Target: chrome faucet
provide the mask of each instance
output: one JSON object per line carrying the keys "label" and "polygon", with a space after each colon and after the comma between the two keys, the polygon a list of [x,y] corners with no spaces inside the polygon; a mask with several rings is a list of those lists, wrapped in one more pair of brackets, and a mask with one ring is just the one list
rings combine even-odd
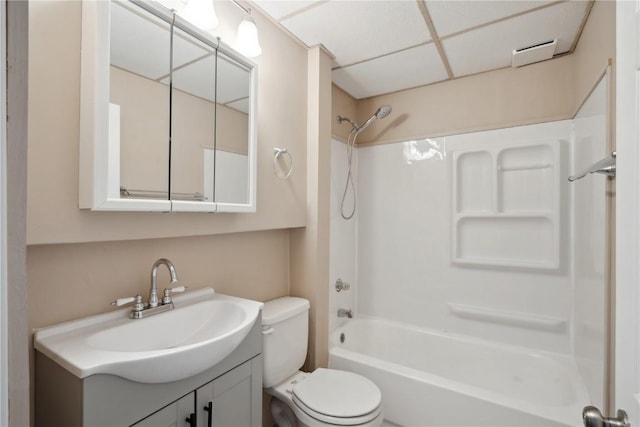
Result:
{"label": "chrome faucet", "polygon": [[351,318],[353,317],[352,310],[349,309],[349,310],[341,308],[339,308],[337,312],[337,316],[340,317],[344,317]]}
{"label": "chrome faucet", "polygon": [[151,283],[148,307],[151,308],[157,307],[159,303],[157,288],[157,273],[159,265],[165,265],[169,270],[171,277],[170,284],[177,284],[178,282],[177,274],[174,266],[170,260],[162,258],[156,261],[153,265],[151,272]]}
{"label": "chrome faucet", "polygon": [[168,259],[162,258],[154,262],[151,272],[151,282],[149,300],[148,304],[143,303],[142,298],[139,294],[134,297],[120,298],[112,302],[110,305],[119,306],[133,302],[134,304],[130,314],[131,319],[141,319],[141,318],[173,309],[174,305],[172,299],[172,293],[179,292],[184,292],[187,286],[175,286],[171,288],[165,288],[161,302],[158,297],[157,284],[157,273],[159,265],[165,265],[169,270],[171,277],[170,284],[178,284],[178,278],[174,265]]}

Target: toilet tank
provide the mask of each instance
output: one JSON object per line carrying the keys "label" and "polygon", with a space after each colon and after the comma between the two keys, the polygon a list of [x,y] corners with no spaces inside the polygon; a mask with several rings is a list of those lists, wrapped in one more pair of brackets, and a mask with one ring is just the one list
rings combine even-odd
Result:
{"label": "toilet tank", "polygon": [[307,351],[308,335],[308,316],[310,304],[307,300],[295,297],[284,297],[265,302],[262,313],[263,353],[263,387],[268,388],[279,384],[300,369],[304,363]]}

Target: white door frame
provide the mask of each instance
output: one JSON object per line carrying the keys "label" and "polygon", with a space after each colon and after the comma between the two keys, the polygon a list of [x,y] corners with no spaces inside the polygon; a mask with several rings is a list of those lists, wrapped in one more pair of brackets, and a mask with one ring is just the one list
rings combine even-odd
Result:
{"label": "white door frame", "polygon": [[639,0],[623,0],[616,2],[616,139],[617,161],[616,196],[616,278],[615,301],[615,382],[614,409],[623,409],[628,413],[632,426],[640,425],[640,406],[638,398],[640,378],[640,214],[640,145],[639,131],[640,121],[638,104],[640,92],[638,68],[639,64],[638,17]]}

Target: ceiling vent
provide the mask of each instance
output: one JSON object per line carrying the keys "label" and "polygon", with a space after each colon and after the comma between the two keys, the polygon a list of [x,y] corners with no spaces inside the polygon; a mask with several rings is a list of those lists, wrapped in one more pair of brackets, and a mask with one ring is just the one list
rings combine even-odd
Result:
{"label": "ceiling vent", "polygon": [[512,52],[512,67],[517,68],[526,65],[553,58],[557,45],[557,39],[554,40],[523,48],[514,50]]}

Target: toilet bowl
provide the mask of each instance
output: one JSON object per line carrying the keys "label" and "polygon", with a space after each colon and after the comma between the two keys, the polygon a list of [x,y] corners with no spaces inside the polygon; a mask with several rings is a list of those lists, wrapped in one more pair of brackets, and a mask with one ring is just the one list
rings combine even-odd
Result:
{"label": "toilet bowl", "polygon": [[309,301],[300,298],[285,297],[265,303],[263,311],[263,357],[264,361],[263,384],[266,392],[272,396],[271,410],[278,427],[313,426],[351,426],[374,427],[381,426],[383,419],[381,393],[377,386],[367,378],[351,372],[320,368],[309,374],[298,370],[304,362],[307,350]]}
{"label": "toilet bowl", "polygon": [[[359,375],[350,372],[319,368],[312,373],[306,373],[299,371],[279,385],[264,390],[272,396],[272,414],[279,427],[300,426],[356,426],[371,427],[380,426],[382,422],[381,393],[374,383]],[[297,424],[292,423],[297,420]]]}

